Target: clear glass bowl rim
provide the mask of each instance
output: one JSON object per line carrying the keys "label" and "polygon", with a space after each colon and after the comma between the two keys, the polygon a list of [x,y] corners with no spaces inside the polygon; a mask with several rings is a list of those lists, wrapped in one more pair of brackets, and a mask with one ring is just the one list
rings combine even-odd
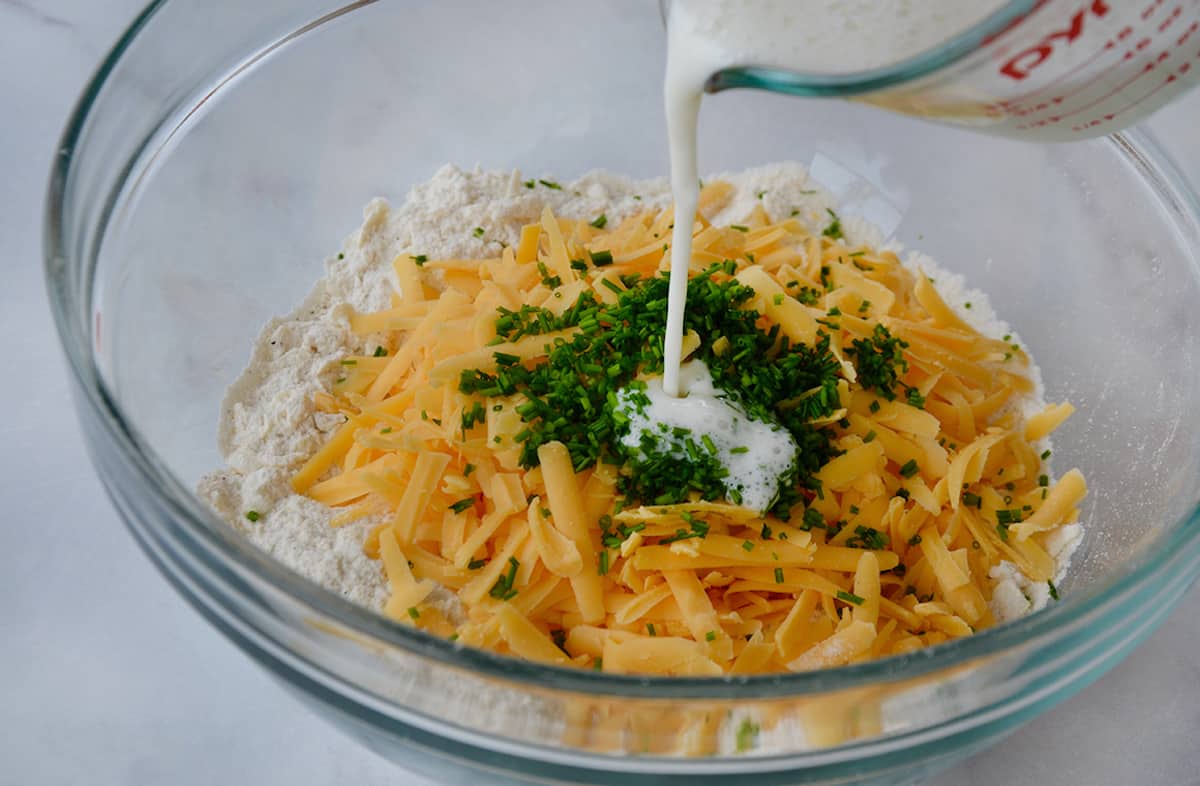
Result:
{"label": "clear glass bowl rim", "polygon": [[[64,221],[73,164],[90,115],[116,65],[153,16],[175,0],[154,0],[136,17],[102,61],[70,115],[56,151],[46,198],[44,232],[44,272],[52,313],[78,392],[75,403],[81,417],[100,424],[104,435],[137,472],[143,484],[180,526],[164,527],[166,537],[208,565],[227,591],[253,602],[236,571],[254,575],[320,617],[336,620],[359,636],[449,666],[516,683],[611,698],[703,699],[721,701],[802,696],[913,678],[1028,645],[1051,644],[1070,631],[1137,602],[1139,595],[1193,567],[1200,558],[1200,503],[1170,525],[1167,532],[1132,564],[1116,571],[1107,581],[1071,594],[1040,612],[968,637],[904,655],[816,672],[703,678],[618,675],[538,664],[463,646],[401,624],[351,602],[297,574],[258,550],[205,506],[179,481],[121,412],[114,394],[106,387],[91,352],[91,290],[95,274],[97,241],[80,260],[72,257],[70,240],[75,229]],[[1136,129],[1110,136],[1107,142],[1152,185],[1158,197],[1172,206],[1176,220],[1187,222],[1190,237],[1200,237],[1200,203],[1164,152],[1148,133]],[[264,54],[328,19],[378,1],[358,0],[269,45],[242,65],[248,67]],[[117,186],[106,198],[99,230],[105,232],[114,203],[133,166],[128,162]],[[1007,7],[1002,27],[1030,2],[1019,0]]]}

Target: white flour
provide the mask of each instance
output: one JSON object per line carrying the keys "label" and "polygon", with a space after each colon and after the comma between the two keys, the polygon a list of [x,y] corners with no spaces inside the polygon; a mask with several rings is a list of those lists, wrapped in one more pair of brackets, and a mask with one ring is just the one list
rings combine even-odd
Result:
{"label": "white flour", "polygon": [[[381,610],[387,595],[381,564],[363,555],[362,544],[373,521],[362,521],[335,529],[329,523],[334,514],[327,507],[292,492],[289,482],[293,474],[343,420],[315,411],[312,395],[328,389],[340,372],[340,360],[348,354],[369,353],[382,341],[353,334],[346,319],[350,308],[368,312],[388,307],[395,286],[390,262],[401,253],[446,257],[475,258],[498,255],[501,243],[516,244],[521,226],[538,219],[545,204],[564,217],[592,219],[603,213],[613,222],[641,210],[664,207],[671,201],[667,179],[638,181],[598,171],[556,188],[534,181],[532,189],[518,172],[469,172],[447,165],[428,182],[413,189],[403,206],[393,210],[381,199],[366,206],[363,226],[346,240],[339,258],[329,259],[326,274],[296,311],[268,322],[253,349],[249,366],[230,388],[222,405],[218,442],[228,467],[200,480],[199,495],[258,546],[295,571],[359,604]],[[824,227],[832,200],[799,163],[784,163],[719,177],[736,186],[735,198],[713,219],[716,224],[738,223],[760,202],[773,217],[792,213],[816,230]],[[940,268],[928,257],[916,253],[905,256],[905,263],[925,270],[947,301],[976,329],[996,338],[1013,331],[996,318],[984,293],[966,288],[963,278]],[[1026,583],[1019,573],[993,576],[1010,587],[998,588],[994,609],[1003,621],[1045,604],[1045,586]],[[849,215],[841,223],[849,243],[882,244],[877,228]],[[1077,525],[1059,536],[1060,576],[1080,535]],[[1040,373],[1031,369],[1038,390],[1024,405],[1029,411],[1043,406]],[[483,227],[482,239],[475,236],[474,227]],[[255,522],[246,518],[249,511],[259,514]]]}

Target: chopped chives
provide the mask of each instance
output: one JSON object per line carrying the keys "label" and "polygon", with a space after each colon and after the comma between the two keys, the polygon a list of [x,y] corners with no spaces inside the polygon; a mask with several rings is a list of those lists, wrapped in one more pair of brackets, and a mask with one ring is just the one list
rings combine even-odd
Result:
{"label": "chopped chives", "polygon": [[836,594],[836,598],[855,605],[861,605],[866,601],[862,597],[846,591],[839,590]]}
{"label": "chopped chives", "polygon": [[613,264],[613,256],[611,251],[607,250],[603,250],[601,251],[589,252],[593,266],[598,267],[604,267]]}
{"label": "chopped chives", "polygon": [[[553,440],[567,445],[576,472],[603,463],[620,467],[617,492],[631,504],[676,504],[693,495],[708,501],[727,499],[736,503],[744,492],[728,483],[726,470],[716,459],[716,444],[699,433],[685,438],[668,436],[690,460],[673,460],[651,440],[649,452],[620,442],[630,422],[616,405],[618,391],[636,389],[638,374],[661,372],[668,281],[664,278],[627,274],[601,277],[607,303],[588,291],[559,313],[528,304],[517,309],[498,309],[495,324],[497,344],[576,328],[569,337],[556,339],[541,360],[516,362],[502,354],[499,360],[510,364],[460,372],[457,389],[492,406],[494,399],[521,396],[516,412],[524,424],[512,438],[522,468],[537,467],[537,447]],[[833,429],[810,424],[837,410],[840,364],[830,349],[830,336],[820,334],[814,344],[791,344],[777,329],[763,330],[759,314],[743,306],[755,293],[732,278],[739,266],[732,260],[714,265],[688,282],[689,319],[703,326],[704,341],[697,357],[707,363],[715,382],[754,418],[780,423],[802,447],[795,466],[780,481],[780,495],[770,512],[785,517],[807,491],[820,494],[816,473],[835,454]],[[779,409],[776,404],[792,396],[798,380],[816,391],[791,408]],[[703,537],[702,533],[684,530],[681,537]],[[554,279],[549,268],[542,273],[543,279]]]}
{"label": "chopped chives", "polygon": [[1019,523],[1023,521],[1022,511],[1018,509],[997,509],[996,514],[998,523],[1005,525]]}
{"label": "chopped chives", "polygon": [[826,211],[831,218],[830,224],[823,230],[821,234],[832,239],[841,239],[844,237],[840,222],[840,217],[832,209],[826,208]]}
{"label": "chopped chives", "polygon": [[741,723],[736,733],[736,751],[740,753],[746,752],[752,749],[759,734],[760,730],[759,726],[748,719],[744,719]]}
{"label": "chopped chives", "polygon": [[489,592],[491,597],[501,600],[509,600],[518,593],[514,586],[516,575],[521,563],[514,557],[510,557],[508,561],[509,567],[507,572],[499,577]]}

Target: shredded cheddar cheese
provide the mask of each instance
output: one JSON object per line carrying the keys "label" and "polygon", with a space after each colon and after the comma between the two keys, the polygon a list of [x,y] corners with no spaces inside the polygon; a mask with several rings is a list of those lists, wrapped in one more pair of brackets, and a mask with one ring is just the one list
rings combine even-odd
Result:
{"label": "shredded cheddar cheese", "polygon": [[[535,466],[522,461],[522,398],[461,393],[458,382],[464,371],[537,363],[580,327],[501,340],[495,326],[497,310],[533,306],[560,315],[584,293],[612,305],[635,284],[630,274],[654,278],[669,267],[672,210],[637,215],[620,222],[563,220],[547,210],[499,257],[482,260],[428,260],[402,255],[393,262],[398,289],[390,310],[349,316],[350,328],[361,335],[386,333],[391,354],[346,358],[348,373],[316,401],[319,410],[344,414],[346,421],[291,480],[295,491],[340,511],[335,525],[367,516],[379,521],[363,549],[381,562],[392,594],[384,612],[400,621],[477,646],[541,662],[622,673],[697,675],[811,670],[912,651],[992,626],[990,569],[1007,560],[1036,582],[1053,580],[1055,568],[1045,537],[1076,517],[1087,485],[1077,469],[1051,484],[1035,444],[1072,414],[1065,402],[1024,420],[1014,403],[1032,389],[1021,348],[976,333],[943,301],[926,276],[902,266],[896,255],[811,232],[793,218],[773,222],[760,206],[738,229],[708,223],[730,195],[729,184],[706,185],[694,227],[693,275],[725,263],[724,276],[754,290],[742,307],[757,312],[759,329],[799,346],[827,338],[838,369],[835,403],[810,425],[827,433],[834,451],[792,509],[761,514],[725,501],[692,497],[666,504],[621,499],[617,468],[602,462],[581,467],[563,441],[538,444]],[[455,593],[462,616],[442,614],[428,599],[438,585]],[[694,329],[685,337],[685,357],[709,340]],[[729,348],[720,337],[710,347],[719,356]],[[793,407],[816,391],[794,391]]]}

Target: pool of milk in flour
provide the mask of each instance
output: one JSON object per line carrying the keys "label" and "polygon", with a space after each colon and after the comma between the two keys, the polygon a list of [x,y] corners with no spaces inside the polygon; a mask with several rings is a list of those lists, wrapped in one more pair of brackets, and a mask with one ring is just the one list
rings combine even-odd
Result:
{"label": "pool of milk in flour", "polygon": [[[698,202],[697,121],[704,85],[715,72],[737,65],[759,65],[812,74],[848,74],[878,68],[913,57],[954,37],[1005,5],[1005,0],[672,0],[668,24],[668,54],[664,88],[673,194],[677,215],[694,216]],[[679,371],[687,271],[692,239],[691,222],[676,222],[673,232],[668,316],[664,348],[663,391],[672,396],[680,395]]]}
{"label": "pool of milk in flour", "polygon": [[691,439],[707,442],[714,457],[728,473],[724,481],[728,492],[737,495],[739,504],[760,513],[766,511],[777,498],[780,480],[794,467],[798,448],[790,433],[779,424],[754,419],[716,387],[708,367],[702,361],[690,361],[679,368],[679,398],[664,392],[661,376],[648,379],[644,389],[626,388],[618,394],[618,408],[629,420],[629,430],[620,441],[629,448],[638,449],[645,437],[666,448],[675,457],[685,460],[688,455],[682,438],[675,436],[675,429],[680,429]]}

